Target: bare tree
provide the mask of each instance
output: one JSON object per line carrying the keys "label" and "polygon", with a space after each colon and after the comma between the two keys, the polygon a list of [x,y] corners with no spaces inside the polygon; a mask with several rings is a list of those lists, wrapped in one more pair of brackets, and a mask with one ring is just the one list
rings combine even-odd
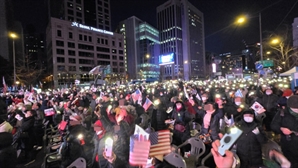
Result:
{"label": "bare tree", "polygon": [[16,64],[16,76],[18,81],[28,86],[38,82],[38,79],[42,74],[44,70],[44,68],[35,61],[30,58],[30,56],[25,56],[25,59],[19,59]]}
{"label": "bare tree", "polygon": [[280,66],[281,67],[283,72],[288,70],[292,68],[293,67],[298,65],[298,50],[294,48],[292,44],[293,42],[292,37],[291,30],[288,26],[284,26],[286,27],[283,31],[278,34],[280,35],[274,35],[276,34],[271,35],[270,39],[268,39],[268,42],[266,46],[270,51],[270,59],[272,59],[273,60],[276,67]]}

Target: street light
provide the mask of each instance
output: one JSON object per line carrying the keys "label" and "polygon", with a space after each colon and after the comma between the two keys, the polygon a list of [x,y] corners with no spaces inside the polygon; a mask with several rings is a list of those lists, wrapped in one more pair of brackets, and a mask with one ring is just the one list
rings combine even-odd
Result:
{"label": "street light", "polygon": [[16,70],[15,55],[15,42],[14,41],[17,37],[18,36],[14,33],[10,33],[10,37],[12,38],[13,44],[13,59],[14,73],[14,85],[16,82]]}
{"label": "street light", "polygon": [[271,42],[272,44],[276,44],[280,43],[280,40],[277,38],[273,39]]}
{"label": "street light", "polygon": [[148,53],[146,56],[147,59],[151,57],[150,56]]}
{"label": "street light", "polygon": [[[259,18],[259,30],[260,46],[260,53],[261,61],[263,64],[263,53],[262,38],[262,29],[261,18],[261,14],[260,12],[258,16]],[[247,16],[243,16],[239,17],[236,21],[236,23],[241,24],[245,22],[247,18]]]}

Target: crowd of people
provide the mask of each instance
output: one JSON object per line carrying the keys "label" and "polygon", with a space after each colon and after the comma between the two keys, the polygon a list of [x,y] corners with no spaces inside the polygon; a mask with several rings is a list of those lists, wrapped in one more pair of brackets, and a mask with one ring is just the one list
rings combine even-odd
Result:
{"label": "crowd of people", "polygon": [[[193,136],[203,139],[206,147],[206,155],[211,151],[216,167],[232,167],[234,161],[233,156],[238,155],[242,168],[267,166],[263,159],[274,160],[273,156],[279,156],[274,159],[282,167],[298,167],[298,90],[290,90],[289,78],[279,79],[261,79],[251,80],[239,79],[231,81],[223,80],[190,81],[186,82],[178,80],[161,83],[121,85],[106,85],[95,87],[82,88],[75,86],[71,88],[50,89],[39,92],[35,90],[29,91],[22,91],[15,94],[3,93],[0,102],[0,166],[15,167],[17,163],[15,160],[20,160],[28,162],[34,161],[36,156],[34,151],[38,150],[43,146],[44,126],[45,121],[54,126],[64,121],[74,121],[94,136],[84,141],[92,141],[94,147],[91,161],[94,168],[115,168],[134,167],[129,163],[130,149],[130,137],[134,132],[136,124],[149,132],[165,130],[171,130],[171,145],[178,146]],[[234,126],[239,127],[243,132],[236,142],[231,151],[226,151],[226,156],[222,156],[217,152],[220,145],[220,138]],[[159,157],[151,156],[149,167],[161,168],[166,167],[174,167],[176,166]],[[112,137],[113,141],[112,155],[108,156],[104,150],[106,137]],[[192,135],[191,131],[193,122],[197,123],[202,126],[197,135]],[[188,157],[190,146],[186,146],[179,149],[181,157]],[[271,141],[276,142],[277,146],[272,145],[264,151],[264,146]],[[71,153],[80,153],[74,147]],[[69,159],[65,166],[69,165],[73,159]],[[200,163],[196,161],[197,167]]]}

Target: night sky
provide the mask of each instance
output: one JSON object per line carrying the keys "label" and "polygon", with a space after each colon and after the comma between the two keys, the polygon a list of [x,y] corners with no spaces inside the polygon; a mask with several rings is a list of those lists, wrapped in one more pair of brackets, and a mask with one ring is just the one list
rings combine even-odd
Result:
{"label": "night sky", "polygon": [[[295,17],[298,17],[298,0],[189,0],[189,2],[199,9],[204,14],[205,28],[205,41],[206,51],[218,53],[227,52],[244,48],[243,40],[244,41],[249,44],[259,42],[259,26],[258,13],[261,12],[262,18],[263,39],[268,34],[272,32],[276,33],[278,29],[282,29],[284,25],[291,25]],[[142,20],[147,22],[155,27],[156,25],[156,8],[168,0],[110,0],[111,4],[111,10],[112,28],[114,30],[119,22],[128,18],[128,17],[135,16]],[[14,4],[15,18],[23,23],[24,28],[29,24],[35,25],[37,32],[41,32],[45,29],[47,12],[45,12],[46,6],[43,0],[13,0]],[[244,25],[240,27],[232,26],[231,25],[240,14],[248,14],[252,18]]]}

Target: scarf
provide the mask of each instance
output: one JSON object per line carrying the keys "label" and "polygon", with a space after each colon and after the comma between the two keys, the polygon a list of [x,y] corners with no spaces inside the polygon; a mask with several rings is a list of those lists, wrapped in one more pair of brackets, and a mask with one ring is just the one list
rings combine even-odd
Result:
{"label": "scarf", "polygon": [[203,120],[205,121],[203,121],[204,127],[204,128],[208,129],[210,125],[211,118],[212,114],[216,111],[215,110],[208,112],[207,110],[206,113]]}
{"label": "scarf", "polygon": [[295,112],[290,109],[292,108],[289,108],[289,113],[295,117],[297,120],[298,118],[298,113],[295,113]]}

